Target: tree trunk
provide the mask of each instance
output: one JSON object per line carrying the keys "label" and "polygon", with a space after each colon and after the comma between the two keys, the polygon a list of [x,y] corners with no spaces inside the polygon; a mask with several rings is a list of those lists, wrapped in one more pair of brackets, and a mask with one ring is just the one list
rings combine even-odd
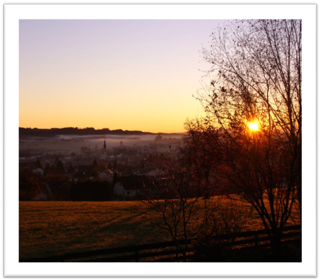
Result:
{"label": "tree trunk", "polygon": [[282,246],[281,244],[282,232],[279,231],[279,229],[274,229],[273,232],[271,240],[272,250],[273,257],[275,261],[279,261],[281,258]]}

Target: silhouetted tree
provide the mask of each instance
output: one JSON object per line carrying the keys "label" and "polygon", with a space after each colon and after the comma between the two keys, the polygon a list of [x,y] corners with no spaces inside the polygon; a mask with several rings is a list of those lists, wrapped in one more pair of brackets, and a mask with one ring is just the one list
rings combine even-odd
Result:
{"label": "silhouetted tree", "polygon": [[50,171],[50,165],[47,163],[44,169],[44,174],[48,174]]}
{"label": "silhouetted tree", "polygon": [[161,135],[159,134],[155,137],[155,141],[161,141],[163,139]]}
{"label": "silhouetted tree", "polygon": [[73,167],[71,162],[68,169],[68,173],[70,173],[74,172],[74,167]]}
{"label": "silhouetted tree", "polygon": [[164,153],[161,153],[159,159],[162,164],[165,158]]}
{"label": "silhouetted tree", "polygon": [[103,161],[99,161],[98,166],[99,171],[103,171],[107,169],[106,163]]}
{"label": "silhouetted tree", "polygon": [[108,164],[108,169],[112,169],[112,166],[110,161]]}
{"label": "silhouetted tree", "polygon": [[44,184],[42,178],[33,174],[30,170],[20,170],[19,173],[19,200],[24,200],[26,201],[35,200],[37,194],[43,193],[44,189]]}
{"label": "silhouetted tree", "polygon": [[51,191],[51,200],[68,200],[69,193],[71,184],[69,181],[67,176],[62,173],[57,172],[53,172],[53,173],[48,174],[43,178],[45,182],[49,187]]}
{"label": "silhouetted tree", "polygon": [[[212,34],[211,48],[202,52],[206,61],[212,65],[210,72],[213,78],[210,90],[199,96],[206,113],[202,128],[206,140],[208,151],[218,155],[212,177],[222,185],[227,185],[240,193],[243,198],[254,207],[261,219],[272,241],[274,249],[278,253],[283,228],[291,214],[293,206],[297,201],[301,213],[301,132],[302,128],[301,115],[302,96],[301,85],[301,35],[302,25],[301,20],[246,20],[242,21],[232,21],[229,26]],[[255,122],[259,126],[257,131],[250,130],[247,124],[251,122]],[[190,126],[189,135],[196,131]]]}
{"label": "silhouetted tree", "polygon": [[59,173],[65,173],[65,171],[62,161],[58,159],[55,170]]}
{"label": "silhouetted tree", "polygon": [[[178,155],[169,154],[161,166],[161,170],[165,173],[161,178],[154,177],[153,186],[151,190],[147,184],[143,192],[145,199],[141,201],[146,204],[148,209],[146,216],[152,224],[168,232],[173,240],[176,241],[178,249],[183,248],[187,250],[187,240],[194,236],[204,228],[206,224],[207,216],[212,215],[219,205],[219,199],[211,200],[211,203],[207,202],[207,207],[201,208],[202,201],[199,204],[199,199],[203,197],[198,193],[199,189],[203,187],[202,181],[195,178],[194,168],[190,164],[187,152],[189,147],[180,149]],[[180,246],[177,241],[182,239],[185,240],[183,247]],[[192,231],[190,228],[190,223],[192,223]],[[198,219],[195,222],[194,218]]]}
{"label": "silhouetted tree", "polygon": [[36,161],[37,167],[37,168],[41,168],[42,170],[42,165],[38,157]]}
{"label": "silhouetted tree", "polygon": [[118,179],[118,177],[117,172],[113,172],[113,185],[115,185]]}
{"label": "silhouetted tree", "polygon": [[55,161],[55,165],[57,165],[59,161],[60,161],[58,157],[56,157]]}

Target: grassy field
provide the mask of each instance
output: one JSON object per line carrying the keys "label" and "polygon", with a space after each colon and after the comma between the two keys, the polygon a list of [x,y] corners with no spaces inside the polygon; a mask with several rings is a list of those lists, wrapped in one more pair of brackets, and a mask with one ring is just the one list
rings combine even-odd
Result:
{"label": "grassy field", "polygon": [[137,202],[19,202],[19,247],[20,257],[38,257],[62,254],[70,252],[76,252],[106,248],[131,245],[134,243],[145,243],[159,239],[163,239],[163,235],[150,225],[142,215]]}
{"label": "grassy field", "polygon": [[[166,232],[151,224],[143,214],[145,207],[141,202],[132,201],[118,202],[38,202],[23,202],[19,201],[19,248],[20,258],[39,257],[43,257],[75,252],[89,251],[99,249],[151,243],[171,240],[169,236]],[[243,230],[253,230],[263,228],[259,218],[249,205],[243,203],[238,205],[242,212],[246,212],[245,225]],[[200,200],[197,205],[199,209],[190,221],[189,228],[190,231],[194,230],[199,219],[197,212],[203,207],[203,200]],[[228,204],[224,205],[222,200],[221,208],[227,208]]]}

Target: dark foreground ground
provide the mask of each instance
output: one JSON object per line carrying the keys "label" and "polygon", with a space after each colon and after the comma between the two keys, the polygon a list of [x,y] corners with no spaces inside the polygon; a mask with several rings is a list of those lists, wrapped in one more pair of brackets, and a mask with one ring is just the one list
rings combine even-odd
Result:
{"label": "dark foreground ground", "polygon": [[223,250],[220,254],[213,250],[209,251],[204,255],[200,255],[189,261],[202,262],[302,262],[301,251],[301,241],[295,241],[297,242],[290,243],[283,245],[279,254],[275,255],[274,254],[271,248],[257,248],[253,247],[249,249],[244,248],[242,249],[236,249],[224,251]]}

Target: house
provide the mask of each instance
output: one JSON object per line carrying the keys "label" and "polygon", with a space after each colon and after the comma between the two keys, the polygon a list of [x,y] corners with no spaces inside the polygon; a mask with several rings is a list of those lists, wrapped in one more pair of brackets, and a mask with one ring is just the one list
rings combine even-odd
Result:
{"label": "house", "polygon": [[163,191],[163,183],[162,179],[157,179],[143,175],[130,175],[132,176],[119,177],[117,181],[114,186],[114,195],[119,197],[128,198],[133,198],[137,196],[144,199],[158,198],[162,195]]}
{"label": "house", "polygon": [[145,174],[148,176],[156,177],[163,176],[166,174],[163,170],[157,169],[155,169]]}
{"label": "house", "polygon": [[147,177],[143,176],[130,175],[132,176],[119,177],[117,181],[114,186],[114,194],[115,196],[119,196],[127,198],[134,197],[141,193],[143,189],[144,189],[149,186],[151,182]]}
{"label": "house", "polygon": [[109,169],[106,170],[101,172],[100,172],[98,176],[100,180],[105,180],[109,182],[112,182],[113,178],[113,172]]}
{"label": "house", "polygon": [[41,193],[37,194],[34,198],[34,200],[39,201],[46,201],[47,199],[47,195],[44,193]]}
{"label": "house", "polygon": [[144,175],[148,173],[153,171],[154,169],[154,167],[152,166],[149,167],[139,168],[134,171],[134,174],[137,175]]}
{"label": "house", "polygon": [[42,176],[44,174],[44,170],[40,168],[35,168],[37,169],[33,169],[32,171],[35,175]]}

